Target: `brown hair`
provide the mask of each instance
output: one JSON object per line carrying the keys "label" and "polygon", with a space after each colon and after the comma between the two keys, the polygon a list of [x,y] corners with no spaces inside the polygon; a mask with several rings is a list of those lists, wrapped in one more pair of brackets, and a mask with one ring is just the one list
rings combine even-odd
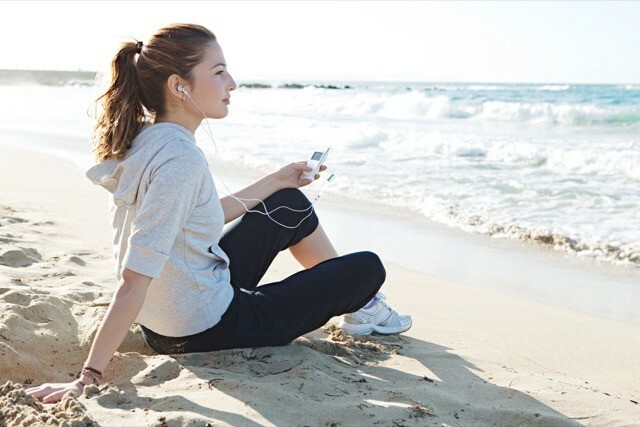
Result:
{"label": "brown hair", "polygon": [[111,64],[111,81],[107,90],[94,103],[102,105],[102,111],[94,127],[91,142],[95,157],[98,163],[110,158],[122,159],[145,123],[152,122],[155,116],[165,114],[165,88],[167,80],[171,75],[176,74],[188,82],[193,83],[192,69],[203,59],[205,45],[216,40],[215,35],[203,26],[191,24],[175,24],[159,29],[144,46],[141,42],[126,42],[121,45]]}

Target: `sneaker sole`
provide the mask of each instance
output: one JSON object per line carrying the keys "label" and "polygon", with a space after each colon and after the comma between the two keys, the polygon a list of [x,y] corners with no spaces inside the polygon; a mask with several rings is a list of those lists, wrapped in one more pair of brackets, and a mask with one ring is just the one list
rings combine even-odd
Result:
{"label": "sneaker sole", "polygon": [[374,332],[381,335],[391,335],[401,333],[406,331],[410,329],[412,325],[412,322],[407,325],[403,325],[394,327],[388,327],[369,324],[359,324],[343,323],[339,325],[339,328],[344,330],[348,333],[354,335],[369,335]]}

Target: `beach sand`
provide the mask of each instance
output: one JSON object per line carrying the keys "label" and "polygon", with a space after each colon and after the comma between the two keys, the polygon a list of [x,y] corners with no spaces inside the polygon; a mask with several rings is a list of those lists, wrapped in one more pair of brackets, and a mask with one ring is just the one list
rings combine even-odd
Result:
{"label": "beach sand", "polygon": [[[0,425],[32,425],[40,423],[119,425],[336,425],[632,425],[640,423],[640,326],[606,319],[511,295],[434,277],[384,261],[388,276],[382,290],[394,308],[413,315],[413,328],[399,336],[354,338],[335,330],[335,320],[286,346],[169,356],[155,354],[145,343],[134,325],[107,369],[105,385],[88,387],[81,398],[68,396],[56,405],[42,405],[24,394],[23,387],[74,378],[86,357],[93,337],[116,286],[106,191],[90,183],[71,162],[44,153],[2,145],[0,160],[0,384]],[[279,255],[261,283],[279,280],[302,269],[287,250]],[[338,248],[348,246],[339,235],[330,235]],[[317,209],[321,221],[330,208],[320,204]],[[456,258],[447,260],[455,268]]]}

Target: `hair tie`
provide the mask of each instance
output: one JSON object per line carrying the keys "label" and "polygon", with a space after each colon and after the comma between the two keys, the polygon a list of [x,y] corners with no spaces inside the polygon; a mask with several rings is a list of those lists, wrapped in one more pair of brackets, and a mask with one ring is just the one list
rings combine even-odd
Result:
{"label": "hair tie", "polygon": [[142,41],[138,41],[135,45],[136,53],[139,54],[140,54],[143,46],[143,42]]}

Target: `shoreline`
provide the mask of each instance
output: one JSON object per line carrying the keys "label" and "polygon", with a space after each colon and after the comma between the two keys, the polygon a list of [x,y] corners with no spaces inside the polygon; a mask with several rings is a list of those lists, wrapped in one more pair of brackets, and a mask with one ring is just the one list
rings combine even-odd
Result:
{"label": "shoreline", "polygon": [[[329,192],[323,194],[317,206],[327,205],[330,210],[346,212],[353,216],[363,215],[403,224],[405,228],[424,228],[444,234],[449,233],[457,239],[476,241],[480,245],[501,247],[507,251],[524,251],[531,250],[545,257],[553,257],[565,259],[577,269],[585,268],[594,273],[614,276],[616,281],[635,281],[640,287],[640,265],[633,261],[617,261],[615,251],[604,257],[595,254],[601,247],[578,251],[571,249],[572,244],[563,241],[569,238],[551,233],[535,234],[539,232],[522,228],[526,233],[522,235],[507,232],[503,233],[484,232],[480,230],[467,230],[461,225],[443,224],[416,213],[375,201],[365,201],[349,196]],[[93,165],[93,159],[89,152],[81,153],[77,151],[78,142],[84,142],[85,138],[78,134],[68,134],[66,130],[51,134],[38,131],[27,131],[21,128],[0,128],[0,143],[34,150],[72,161],[81,173]],[[210,164],[210,168],[216,179],[219,193],[223,194],[220,179],[214,169],[219,167],[225,179],[231,179],[238,184],[237,188],[251,184],[271,171],[242,167],[242,173],[238,173],[239,165],[231,161],[219,161],[213,158],[213,153],[209,148],[198,144],[204,151]],[[311,199],[318,193],[323,176],[318,182],[302,189]],[[416,268],[396,254],[394,260],[405,267]],[[52,141],[57,148],[51,150]],[[331,191],[331,184],[327,184],[328,190]],[[417,269],[428,274],[425,269]],[[494,243],[503,241],[512,243]],[[612,248],[619,252],[621,248]],[[361,204],[366,207],[358,208]]]}
{"label": "shoreline", "polygon": [[[409,270],[388,261],[384,292],[395,309],[412,314],[415,325],[404,335],[353,340],[329,329],[319,329],[298,339],[293,345],[165,357],[151,352],[134,326],[106,371],[108,383],[77,399],[84,412],[103,425],[180,425],[212,421],[236,425],[330,424],[359,425],[372,423],[414,425],[536,424],[541,425],[625,425],[637,422],[640,368],[636,362],[640,349],[640,327],[580,313],[519,297]],[[23,254],[14,265],[0,265],[0,306],[6,315],[0,321],[0,378],[17,383],[41,384],[46,381],[64,381],[74,374],[88,351],[95,330],[115,287],[106,191],[79,177],[71,162],[34,151],[3,145],[0,167],[7,178],[0,183],[0,233],[5,243]],[[284,250],[277,258],[261,282],[277,280],[301,270],[289,252]],[[370,246],[371,242],[353,242],[353,236],[327,232],[344,251],[352,244]],[[322,206],[321,219],[330,224],[331,211]],[[45,356],[52,365],[40,363]]]}
{"label": "shoreline", "polygon": [[[372,203],[363,207],[347,197],[323,192],[315,208],[329,237],[335,236],[334,246],[341,253],[369,250],[376,252],[386,261],[433,278],[449,280],[466,285],[516,296],[609,319],[640,325],[640,317],[634,301],[640,301],[640,269],[633,266],[620,266],[588,258],[582,258],[546,247],[517,240],[493,238],[479,234],[466,232],[397,210],[385,205]],[[254,170],[239,174],[233,163],[216,163],[225,182],[231,191],[239,190],[264,176]],[[313,201],[321,186],[319,182],[301,189]],[[214,174],[218,192],[222,195],[220,178]],[[453,265],[454,258],[460,263]]]}
{"label": "shoreline", "polygon": [[[544,246],[507,238],[497,238],[452,228],[380,203],[354,203],[354,199],[331,193],[323,193],[315,207],[325,229],[340,254],[369,249],[379,254],[383,260],[437,279],[444,279],[467,285],[520,297],[612,320],[640,325],[640,315],[634,302],[640,300],[640,269],[630,265],[616,265],[590,258],[583,258]],[[221,198],[226,194],[220,180],[220,173],[231,191],[237,191],[263,177],[264,173],[254,169],[244,169],[238,174],[237,165],[232,162],[209,161],[211,171]],[[65,158],[64,153],[33,145],[20,148],[71,161],[78,173],[78,180],[87,181],[83,173],[90,163],[90,156],[69,155]],[[311,201],[320,191],[324,174],[319,181],[301,189]],[[28,140],[28,135],[17,131],[14,137]],[[0,145],[18,147],[17,142],[10,143],[0,140]],[[457,259],[460,263],[452,266],[451,259]]]}

